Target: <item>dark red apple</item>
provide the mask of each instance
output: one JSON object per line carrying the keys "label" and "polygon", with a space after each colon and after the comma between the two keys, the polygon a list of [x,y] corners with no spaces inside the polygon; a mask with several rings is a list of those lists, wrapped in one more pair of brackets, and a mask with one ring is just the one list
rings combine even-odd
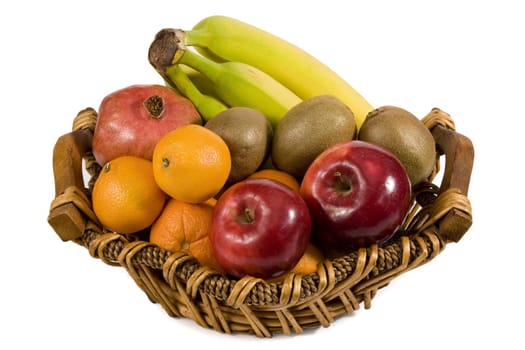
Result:
{"label": "dark red apple", "polygon": [[234,184],[223,193],[215,205],[210,235],[215,256],[217,260],[226,272],[235,277],[249,276],[264,278],[276,277],[285,273],[294,267],[304,253],[308,245],[311,231],[311,220],[307,205],[298,193],[274,181],[267,179],[248,179]]}
{"label": "dark red apple", "polygon": [[396,232],[406,217],[411,205],[411,185],[407,174],[403,166],[395,156],[384,148],[362,141],[349,141],[334,145],[319,155],[312,163],[307,170],[301,184],[301,194],[309,207],[313,225],[313,239],[326,250],[334,252],[344,252],[351,249],[385,242]]}
{"label": "dark red apple", "polygon": [[92,143],[93,154],[100,165],[104,165],[108,161],[120,156],[131,155],[151,160],[154,147],[158,140],[168,132],[182,125],[193,123],[202,124],[201,116],[190,100],[180,95],[169,87],[160,85],[132,85],[109,94],[103,99],[100,106]]}

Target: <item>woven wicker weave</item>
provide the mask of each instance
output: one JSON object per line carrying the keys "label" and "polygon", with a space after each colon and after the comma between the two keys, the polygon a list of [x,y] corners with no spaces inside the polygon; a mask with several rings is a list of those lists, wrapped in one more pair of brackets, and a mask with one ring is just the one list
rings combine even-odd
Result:
{"label": "woven wicker weave", "polygon": [[[438,153],[435,170],[427,182],[414,187],[414,207],[403,226],[396,236],[382,246],[373,245],[334,259],[327,259],[318,266],[317,272],[307,275],[288,273],[281,282],[269,282],[250,276],[237,280],[202,266],[193,258],[185,253],[170,253],[147,242],[147,232],[128,236],[110,232],[100,225],[91,208],[90,195],[93,183],[100,170],[91,153],[91,140],[97,116],[93,109],[87,108],[79,113],[73,122],[73,131],[59,138],[55,146],[53,158],[55,177],[56,197],[51,204],[48,221],[62,240],[75,242],[87,248],[90,255],[110,265],[123,266],[152,302],[161,304],[169,316],[190,318],[203,327],[226,333],[243,332],[267,338],[277,333],[301,333],[307,328],[327,327],[339,317],[351,313],[362,305],[368,309],[377,291],[398,276],[433,259],[444,249],[447,243],[459,241],[472,223],[471,207],[467,195],[474,154],[472,144],[468,138],[456,132],[451,117],[435,107],[423,120],[434,136]],[[445,167],[440,185],[432,183],[440,171],[440,159],[445,157]],[[83,181],[89,177],[88,185]]]}

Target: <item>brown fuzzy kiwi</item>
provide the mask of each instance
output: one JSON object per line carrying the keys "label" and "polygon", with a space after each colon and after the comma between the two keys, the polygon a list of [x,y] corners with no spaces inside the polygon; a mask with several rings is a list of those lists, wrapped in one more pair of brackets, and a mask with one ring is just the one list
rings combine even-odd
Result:
{"label": "brown fuzzy kiwi", "polygon": [[338,99],[330,95],[321,95],[303,101],[288,111],[276,127],[273,140],[271,157],[275,167],[299,178],[303,176],[311,162],[323,151],[336,143],[354,139],[356,134],[356,125],[354,115],[350,108]]}
{"label": "brown fuzzy kiwi", "polygon": [[233,107],[218,114],[206,123],[205,127],[211,130],[220,136],[227,144],[231,154],[232,166],[228,181],[234,183],[242,180],[257,170],[265,161],[270,153],[271,143],[273,132],[271,125],[265,116],[257,110],[245,107]]}
{"label": "brown fuzzy kiwi", "polygon": [[404,165],[412,185],[415,185],[427,179],[432,172],[435,164],[436,151],[434,139],[428,128],[413,114],[402,108],[394,106],[383,106],[372,111],[368,114],[358,133],[358,139],[378,145],[382,146],[392,152],[401,162]]}

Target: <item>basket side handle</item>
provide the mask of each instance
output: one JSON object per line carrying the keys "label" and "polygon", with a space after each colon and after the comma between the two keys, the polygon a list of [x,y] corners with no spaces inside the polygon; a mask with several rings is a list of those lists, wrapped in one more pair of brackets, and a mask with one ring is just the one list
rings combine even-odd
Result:
{"label": "basket side handle", "polygon": [[436,125],[430,130],[435,140],[438,153],[445,155],[445,167],[440,189],[440,195],[452,193],[455,197],[447,206],[448,211],[437,223],[440,235],[446,242],[458,242],[467,231],[472,224],[472,215],[469,201],[467,197],[474,158],[474,149],[471,140],[467,137],[457,132],[452,128],[441,125]]}
{"label": "basket side handle", "polygon": [[88,192],[85,186],[83,176],[83,157],[90,152],[91,148],[93,133],[92,129],[87,127],[78,129],[63,135],[56,142],[53,151],[53,166],[55,189],[55,199],[52,201],[48,218],[48,222],[58,235],[64,241],[73,240],[82,236],[86,226],[87,218],[98,222],[92,211],[90,202],[88,198]]}

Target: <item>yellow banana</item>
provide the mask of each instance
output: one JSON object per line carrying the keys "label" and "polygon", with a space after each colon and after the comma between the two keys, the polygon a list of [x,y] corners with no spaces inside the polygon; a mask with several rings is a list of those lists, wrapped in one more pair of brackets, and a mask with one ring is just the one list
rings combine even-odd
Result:
{"label": "yellow banana", "polygon": [[208,78],[198,71],[188,66],[179,63],[179,67],[185,74],[190,80],[193,84],[201,93],[206,95],[211,96],[219,100],[220,100],[217,93],[216,87]]}
{"label": "yellow banana", "polygon": [[180,40],[181,31],[173,29],[164,29],[157,34],[149,50],[149,61],[161,75],[170,80],[172,72],[169,68],[177,64],[184,64],[198,71],[208,78],[215,86],[215,90],[222,101],[232,107],[239,106],[248,107],[258,110],[264,114],[274,127],[287,112],[287,111],[302,101],[298,96],[263,71],[244,63],[227,61],[222,63],[216,62],[187,49]]}
{"label": "yellow banana", "polygon": [[303,100],[319,95],[330,94],[337,97],[351,108],[356,119],[357,127],[361,126],[368,113],[374,109],[371,104],[343,79],[326,65],[296,46],[276,36],[258,28],[233,18],[222,16],[211,16],[204,19],[194,26],[192,30],[184,31],[181,39],[185,45],[194,47],[203,55],[213,59],[242,62],[262,70],[287,87]]}
{"label": "yellow banana", "polygon": [[[198,89],[190,79],[182,66],[178,65],[173,65],[166,69],[166,82],[170,85],[174,86],[180,93],[188,98],[195,106],[205,121],[209,120],[219,113],[229,108],[214,97],[204,94]],[[192,71],[190,74],[194,74]]]}

